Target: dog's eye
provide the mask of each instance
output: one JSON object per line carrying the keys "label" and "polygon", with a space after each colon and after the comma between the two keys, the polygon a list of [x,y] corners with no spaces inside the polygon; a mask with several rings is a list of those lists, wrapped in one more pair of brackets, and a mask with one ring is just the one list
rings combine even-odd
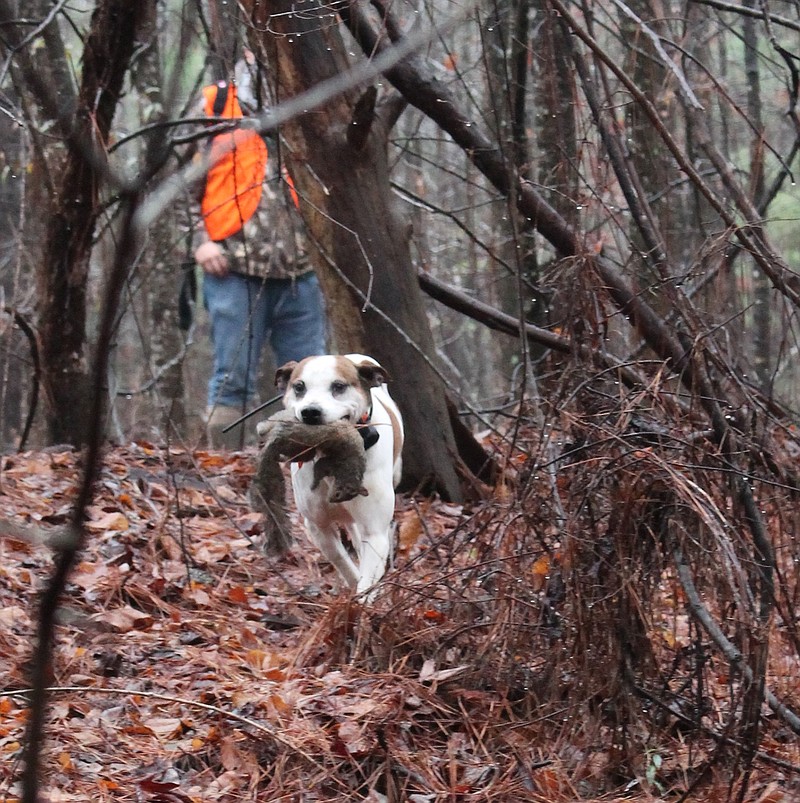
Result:
{"label": "dog's eye", "polygon": [[331,385],[331,392],[335,395],[339,395],[345,392],[348,386],[345,382],[341,381],[334,381]]}
{"label": "dog's eye", "polygon": [[299,396],[305,393],[306,387],[304,381],[295,381],[292,387],[295,395]]}

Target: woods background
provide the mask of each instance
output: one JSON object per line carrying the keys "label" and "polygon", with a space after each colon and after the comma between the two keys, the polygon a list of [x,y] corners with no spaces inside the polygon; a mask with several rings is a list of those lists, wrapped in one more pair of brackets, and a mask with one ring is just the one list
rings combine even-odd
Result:
{"label": "woods background", "polygon": [[[524,393],[529,356],[544,382],[554,369],[535,340],[529,350],[439,303],[424,301],[431,335],[405,328],[417,289],[393,278],[388,305],[380,298],[382,274],[422,273],[504,313],[572,338],[565,345],[607,349],[624,363],[642,356],[640,335],[602,298],[603,278],[590,275],[585,254],[600,255],[667,326],[693,344],[730,354],[740,380],[789,405],[796,394],[793,285],[795,187],[791,170],[797,138],[793,6],[722,8],[716,3],[560,6],[514,3],[454,12],[428,7],[431,24],[448,26],[441,35],[420,20],[421,9],[397,7],[386,18],[396,27],[362,45],[376,52],[409,31],[420,38],[420,52],[402,62],[404,75],[350,88],[345,97],[284,126],[285,138],[271,137],[273,159],[285,161],[301,187],[332,311],[332,346],[400,353],[407,374],[432,360],[458,407],[492,411]],[[3,443],[8,450],[20,445],[28,413],[37,408],[27,445],[80,441],[80,427],[69,422],[85,405],[65,402],[84,395],[88,361],[96,343],[99,292],[120,226],[120,186],[143,179],[137,190],[150,196],[178,175],[189,142],[205,136],[197,122],[175,125],[189,115],[200,84],[232,74],[245,42],[256,48],[264,105],[310,88],[355,61],[356,42],[336,24],[336,8],[314,12],[310,22],[255,2],[244,9],[144,3],[120,64],[95,67],[115,71],[102,116],[95,97],[85,109],[80,95],[109,76],[87,76],[82,56],[87,35],[108,44],[122,11],[86,3],[65,8],[45,2],[17,17],[7,5],[2,194],[5,326],[2,377]],[[156,212],[130,268],[113,337],[108,381],[110,438],[198,439],[208,358],[201,303],[195,328],[183,334],[176,323],[179,291],[192,262],[187,230],[194,220],[188,192],[179,193]],[[364,138],[386,153],[374,155],[362,143],[336,153],[343,175],[318,175],[350,124],[358,99],[368,103]],[[89,180],[73,165],[91,156],[76,147],[74,120],[98,130],[103,180]],[[382,218],[363,191],[361,175],[379,186],[396,245],[389,251]],[[391,320],[387,331],[359,311],[364,293]],[[37,366],[21,322],[37,334],[42,355]],[[339,194],[324,205],[315,197],[314,174],[326,195]],[[273,13],[265,31],[248,20]],[[521,197],[511,204],[502,192],[511,186]],[[363,283],[348,292],[340,286],[351,278]],[[346,20],[360,33],[357,13]],[[333,217],[324,233],[319,216]],[[45,391],[36,404],[36,380]]]}
{"label": "woods background", "polygon": [[[353,2],[77,2],[1,2],[0,167],[3,314],[0,390],[3,449],[85,446],[142,441],[192,450],[201,445],[209,355],[201,302],[188,331],[179,327],[178,297],[192,267],[190,182],[203,174],[187,151],[210,133],[190,112],[202,84],[231,74],[245,43],[256,53],[263,109],[256,121],[296,185],[331,317],[331,351],[367,351],[385,364],[410,430],[403,490],[432,493],[455,503],[490,499],[484,517],[450,533],[458,544],[469,535],[485,573],[465,567],[424,592],[493,623],[480,646],[455,627],[450,661],[481,654],[474,683],[498,682],[515,701],[553,713],[566,698],[596,719],[615,749],[606,778],[635,776],[657,789],[647,739],[670,716],[732,748],[736,796],[743,800],[764,736],[764,710],[797,735],[797,560],[798,271],[796,155],[800,142],[800,15],[796,2],[481,0],[473,4]],[[713,698],[713,656],[732,671],[730,699]],[[380,630],[383,648],[358,659],[373,661],[416,642]],[[688,796],[717,758],[705,756],[682,789]],[[88,470],[73,521],[79,529],[93,482]],[[80,539],[61,556],[61,583],[84,545]],[[686,621],[662,608],[665,596],[680,600]],[[42,619],[40,648],[52,632]]]}

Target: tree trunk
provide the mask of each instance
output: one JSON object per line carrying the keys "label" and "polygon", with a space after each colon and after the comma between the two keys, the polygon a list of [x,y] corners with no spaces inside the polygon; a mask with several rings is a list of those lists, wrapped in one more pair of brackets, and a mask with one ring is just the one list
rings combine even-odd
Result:
{"label": "tree trunk", "polygon": [[[670,154],[659,138],[652,136],[651,122],[637,103],[625,105],[625,129],[628,140],[627,146],[632,173],[637,179],[642,200],[659,197],[660,188],[669,187],[674,170]],[[664,66],[658,56],[651,41],[644,33],[638,22],[634,22],[628,14],[623,14],[619,25],[627,40],[636,43],[636,47],[631,48],[625,70],[650,98],[665,120],[675,115],[669,105],[674,102]],[[643,261],[638,268],[638,280],[640,287],[645,288],[651,303],[661,315],[671,308],[673,301],[669,292],[671,285],[664,283],[668,273],[666,261],[658,261],[659,270]],[[676,213],[671,204],[662,204],[658,210],[648,203],[649,218],[667,254],[680,253],[676,250],[672,250],[668,241],[670,232],[685,240],[685,234],[677,233],[671,217]],[[651,0],[633,0],[628,7],[647,25],[660,32],[665,25],[651,8]],[[631,220],[630,237],[636,248],[643,252],[648,252],[648,244],[642,236],[637,220]]]}
{"label": "tree trunk", "polygon": [[[559,23],[557,15],[544,0],[538,0],[534,5],[537,11],[533,48],[533,65],[537,101],[535,130],[538,138],[537,166],[538,181],[547,193],[546,198],[570,226],[576,228],[580,222],[576,166],[580,160],[576,145],[578,139],[575,115],[576,91],[574,81],[574,72],[568,45],[564,40],[566,33]],[[523,161],[518,159],[517,163],[521,168]]]}
{"label": "tree trunk", "polygon": [[[751,176],[750,186],[755,206],[762,203],[765,192],[764,165],[764,135],[758,49],[758,35],[756,22],[748,15],[742,20],[743,28],[744,62],[747,79],[747,105],[748,117],[755,131],[755,136],[752,145]],[[760,386],[765,392],[770,393],[773,345],[770,326],[771,310],[771,288],[767,277],[759,270],[752,270],[753,282],[753,322],[754,326],[753,349],[753,363]],[[745,7],[755,8],[754,0],[745,0]]]}
{"label": "tree trunk", "polygon": [[76,111],[45,244],[43,262],[38,279],[40,306],[39,312],[43,381],[48,407],[48,428],[50,442],[82,445],[85,439],[88,386],[86,343],[86,314],[88,263],[98,211],[98,193],[101,177],[95,160],[101,158],[133,49],[138,22],[147,3],[129,3],[124,0],[103,0],[95,9],[83,54],[83,70]]}
{"label": "tree trunk", "polygon": [[[532,50],[532,69],[536,100],[534,129],[537,133],[536,172],[539,185],[544,188],[545,196],[572,229],[578,229],[581,219],[576,167],[580,162],[577,145],[575,72],[570,55],[570,44],[566,39],[569,35],[559,22],[557,15],[545,0],[538,0],[532,4],[536,11]],[[544,327],[559,321],[561,326],[569,326],[578,306],[571,295],[567,298],[556,296],[553,300],[536,293],[527,317],[528,321]],[[526,272],[531,283],[539,283],[539,272],[532,256],[527,259]],[[526,231],[526,241],[533,244],[532,231]],[[533,229],[532,225],[528,220],[527,229]],[[522,173],[527,179],[532,176]],[[556,308],[551,310],[551,301]]]}
{"label": "tree trunk", "polygon": [[[321,109],[290,122],[282,132],[288,142],[286,161],[300,195],[302,210],[320,259],[318,266],[332,324],[336,352],[369,352],[389,371],[391,389],[403,413],[407,426],[403,487],[437,491],[450,500],[462,498],[455,462],[456,450],[442,383],[431,362],[434,346],[410,254],[407,227],[396,213],[390,188],[387,149],[388,126],[369,88],[359,99],[353,92],[339,97]],[[337,27],[321,23],[325,10],[319,6],[318,16],[307,7],[302,15],[292,15],[290,3],[252,0],[243,4],[250,11],[274,81],[278,101],[294,96],[347,67],[345,49]]]}
{"label": "tree trunk", "polygon": [[[150,341],[144,344],[151,368],[142,378],[137,370],[139,381],[149,380],[151,376],[159,377],[152,397],[157,409],[158,423],[169,438],[174,431],[185,436],[187,421],[182,353],[185,346],[180,326],[178,301],[186,271],[195,269],[182,264],[192,255],[183,242],[176,242],[175,233],[181,230],[180,208],[175,204],[164,210],[150,229],[141,264],[149,272],[139,291],[146,295],[152,326],[147,332]],[[147,125],[168,118],[167,107],[170,101],[165,88],[169,86],[162,72],[158,34],[157,9],[154,3],[148,10],[142,23],[140,39],[144,48],[131,71],[131,80],[143,100],[144,111],[142,118]],[[155,160],[161,157],[158,145],[163,139],[163,132],[156,130],[143,142],[140,157],[143,161],[149,155]],[[159,173],[158,179],[166,180],[168,168]]]}
{"label": "tree trunk", "polygon": [[[10,117],[3,116],[0,120],[0,160],[10,167],[0,177],[0,239],[5,243],[9,250],[0,280],[0,289],[4,299],[9,299],[11,304],[28,290],[24,283],[23,264],[23,249],[19,235],[24,229],[26,209],[25,200],[27,177],[25,167],[28,136]],[[25,362],[28,345],[17,336],[14,329],[6,327],[0,345],[0,449],[16,446],[22,430],[22,410],[27,392],[31,384],[31,377],[26,376]],[[14,308],[10,306],[5,309],[4,314]]]}

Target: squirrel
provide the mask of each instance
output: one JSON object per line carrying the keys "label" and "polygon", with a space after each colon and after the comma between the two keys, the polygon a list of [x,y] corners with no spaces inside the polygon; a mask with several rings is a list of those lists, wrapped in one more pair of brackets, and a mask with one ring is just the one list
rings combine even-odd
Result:
{"label": "squirrel", "polygon": [[362,484],[366,461],[364,441],[356,426],[346,421],[311,425],[298,421],[290,411],[284,410],[257,424],[257,433],[264,442],[249,492],[250,503],[253,509],[263,514],[266,552],[270,555],[279,556],[288,552],[294,542],[286,514],[285,483],[280,461],[299,462],[315,460],[312,489],[316,488],[325,476],[332,478],[329,502],[340,503],[368,493]]}

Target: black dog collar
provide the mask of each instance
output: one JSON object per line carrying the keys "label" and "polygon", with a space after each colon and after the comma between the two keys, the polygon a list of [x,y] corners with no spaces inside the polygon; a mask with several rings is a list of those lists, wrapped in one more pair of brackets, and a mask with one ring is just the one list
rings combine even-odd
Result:
{"label": "black dog collar", "polygon": [[367,450],[377,443],[380,436],[376,427],[370,424],[366,424],[358,427],[358,431],[364,443],[365,450]]}
{"label": "black dog collar", "polygon": [[372,415],[372,408],[371,406],[369,412],[364,415],[357,428],[364,444],[365,451],[375,445],[379,439],[380,435],[376,427],[369,423]]}

